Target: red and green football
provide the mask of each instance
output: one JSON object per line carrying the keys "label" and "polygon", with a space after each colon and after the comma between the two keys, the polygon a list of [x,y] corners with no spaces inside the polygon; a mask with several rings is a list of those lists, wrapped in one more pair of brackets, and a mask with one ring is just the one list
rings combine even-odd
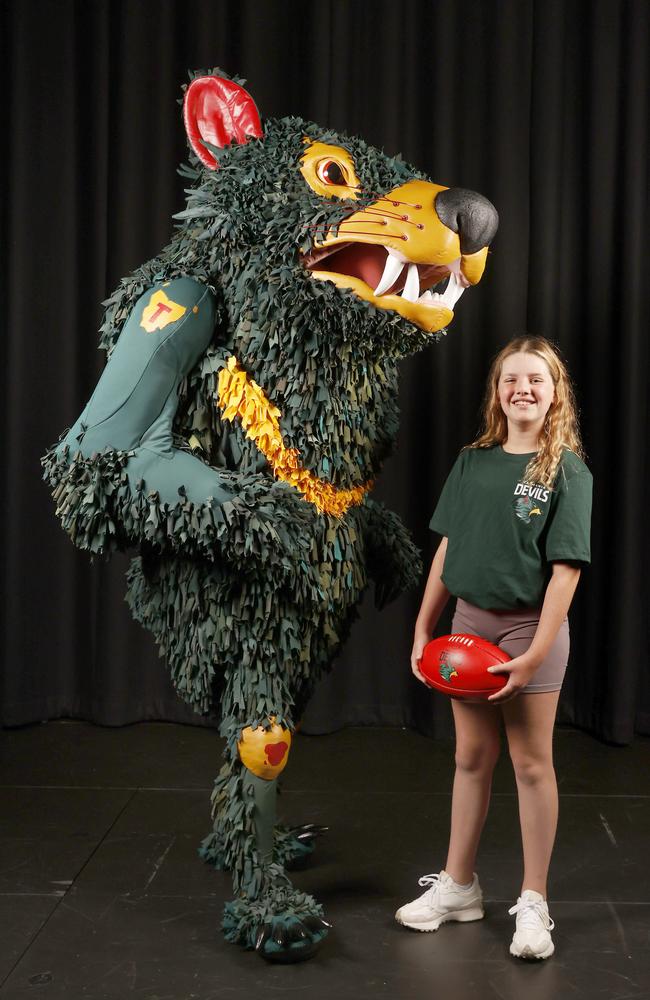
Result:
{"label": "red and green football", "polygon": [[438,637],[426,645],[419,666],[420,671],[430,687],[456,698],[482,700],[502,689],[508,681],[508,674],[492,674],[487,671],[487,667],[510,661],[511,657],[499,647],[478,636],[460,633]]}

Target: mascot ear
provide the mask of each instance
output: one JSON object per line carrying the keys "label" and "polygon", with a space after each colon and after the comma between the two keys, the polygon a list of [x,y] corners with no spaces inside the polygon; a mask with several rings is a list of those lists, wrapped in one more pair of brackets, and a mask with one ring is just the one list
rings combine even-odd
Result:
{"label": "mascot ear", "polygon": [[259,114],[254,101],[246,90],[232,81],[214,76],[195,78],[186,90],[183,108],[184,123],[189,141],[194,151],[204,165],[213,170],[218,169],[218,161],[209,149],[204,145],[204,141],[222,149],[232,143],[245,143],[249,137],[261,138],[263,134]]}

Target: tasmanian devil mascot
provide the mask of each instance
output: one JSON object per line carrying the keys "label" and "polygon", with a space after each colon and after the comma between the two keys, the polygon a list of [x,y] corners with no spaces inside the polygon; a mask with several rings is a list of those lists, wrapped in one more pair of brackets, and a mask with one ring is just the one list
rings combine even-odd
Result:
{"label": "tasmanian devil mascot", "polygon": [[101,338],[109,361],[82,415],[42,460],[62,525],[79,548],[99,555],[136,547],[128,578],[127,601],[135,618],[154,634],[180,696],[201,713],[218,715],[226,756],[213,793],[213,828],[200,849],[205,860],[232,873],[235,899],[225,905],[225,937],[274,961],[293,961],[312,955],[330,927],[313,897],[295,890],[284,865],[311,850],[317,829],[279,827],[275,821],[276,782],[287,761],[293,733],[316,682],[328,668],[348,631],[368,579],[374,579],[379,606],[415,583],[420,571],[419,554],[397,516],[369,497],[373,480],[391,449],[398,427],[397,362],[439,338],[465,288],[480,281],[498,217],[491,203],[477,193],[434,184],[408,165],[365,144],[293,117],[262,122],[244,84],[217,70],[193,74],[183,96],[184,121],[191,149],[187,205],[171,243],[122,283],[106,304]]}

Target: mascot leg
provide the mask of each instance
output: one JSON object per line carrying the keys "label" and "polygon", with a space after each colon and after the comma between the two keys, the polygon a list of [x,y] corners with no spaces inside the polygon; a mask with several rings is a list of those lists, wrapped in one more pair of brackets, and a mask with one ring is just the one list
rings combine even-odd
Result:
{"label": "mascot leg", "polygon": [[217,780],[213,794],[214,832],[204,843],[204,857],[213,852],[220,865],[231,870],[236,899],[226,904],[222,926],[227,940],[255,950],[266,960],[279,962],[297,962],[311,957],[326,936],[330,925],[324,920],[322,907],[310,896],[295,889],[284,871],[284,867],[275,860],[274,833],[278,776],[286,763],[291,739],[290,731],[268,720],[267,727],[239,729],[240,736]]}
{"label": "mascot leg", "polygon": [[[273,862],[282,867],[298,868],[313,852],[316,839],[327,831],[328,827],[311,823],[294,826],[278,824],[276,820],[276,803],[280,779],[264,779],[246,769],[242,785],[244,797],[255,801],[255,828],[257,849],[265,864]],[[223,809],[219,808],[225,801],[227,793],[218,795],[216,789],[213,798],[213,814],[215,821],[213,830],[203,841],[199,849],[199,856],[218,870],[227,871],[229,866],[226,856],[223,826]],[[227,762],[222,769],[216,787],[226,788],[231,784],[228,779],[233,775],[233,765]],[[267,832],[272,829],[272,838]]]}
{"label": "mascot leg", "polygon": [[[304,867],[304,863],[310,859],[314,849],[316,840],[328,830],[328,826],[309,823],[293,826],[276,823],[274,826],[272,860],[281,866],[293,870]],[[215,823],[215,828],[202,842],[198,850],[199,855],[204,861],[220,871],[228,871],[228,866],[225,857],[222,837]],[[279,782],[273,782],[277,785],[276,794],[280,792]]]}

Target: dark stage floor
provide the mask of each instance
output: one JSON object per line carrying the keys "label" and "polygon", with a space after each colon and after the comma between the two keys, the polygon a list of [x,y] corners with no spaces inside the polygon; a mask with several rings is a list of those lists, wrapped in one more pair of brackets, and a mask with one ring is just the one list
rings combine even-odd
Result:
{"label": "dark stage floor", "polygon": [[287,821],[330,824],[308,868],[294,875],[294,883],[323,901],[334,929],[316,959],[302,965],[275,967],[224,942],[218,929],[223,902],[229,898],[229,880],[200,862],[195,848],[209,828],[209,792],[219,764],[219,740],[211,730],[159,723],[109,729],[63,721],[2,733],[2,828],[0,832],[0,997],[178,1000],[251,997],[258,992],[322,1000],[375,997],[498,1000],[648,1000],[650,996],[650,740],[640,738],[631,748],[609,748],[576,731],[557,731],[556,760],[562,811],[549,891],[557,954],[538,966],[508,956],[513,920],[507,913],[520,887],[520,844],[514,779],[506,753],[500,762],[478,867],[486,900],[486,918],[478,923],[444,925],[436,934],[420,934],[398,927],[391,918],[397,905],[418,894],[417,877],[443,866],[448,826],[453,749],[450,741],[434,742],[404,730],[354,729],[323,737],[298,736],[285,776],[282,812]]}

